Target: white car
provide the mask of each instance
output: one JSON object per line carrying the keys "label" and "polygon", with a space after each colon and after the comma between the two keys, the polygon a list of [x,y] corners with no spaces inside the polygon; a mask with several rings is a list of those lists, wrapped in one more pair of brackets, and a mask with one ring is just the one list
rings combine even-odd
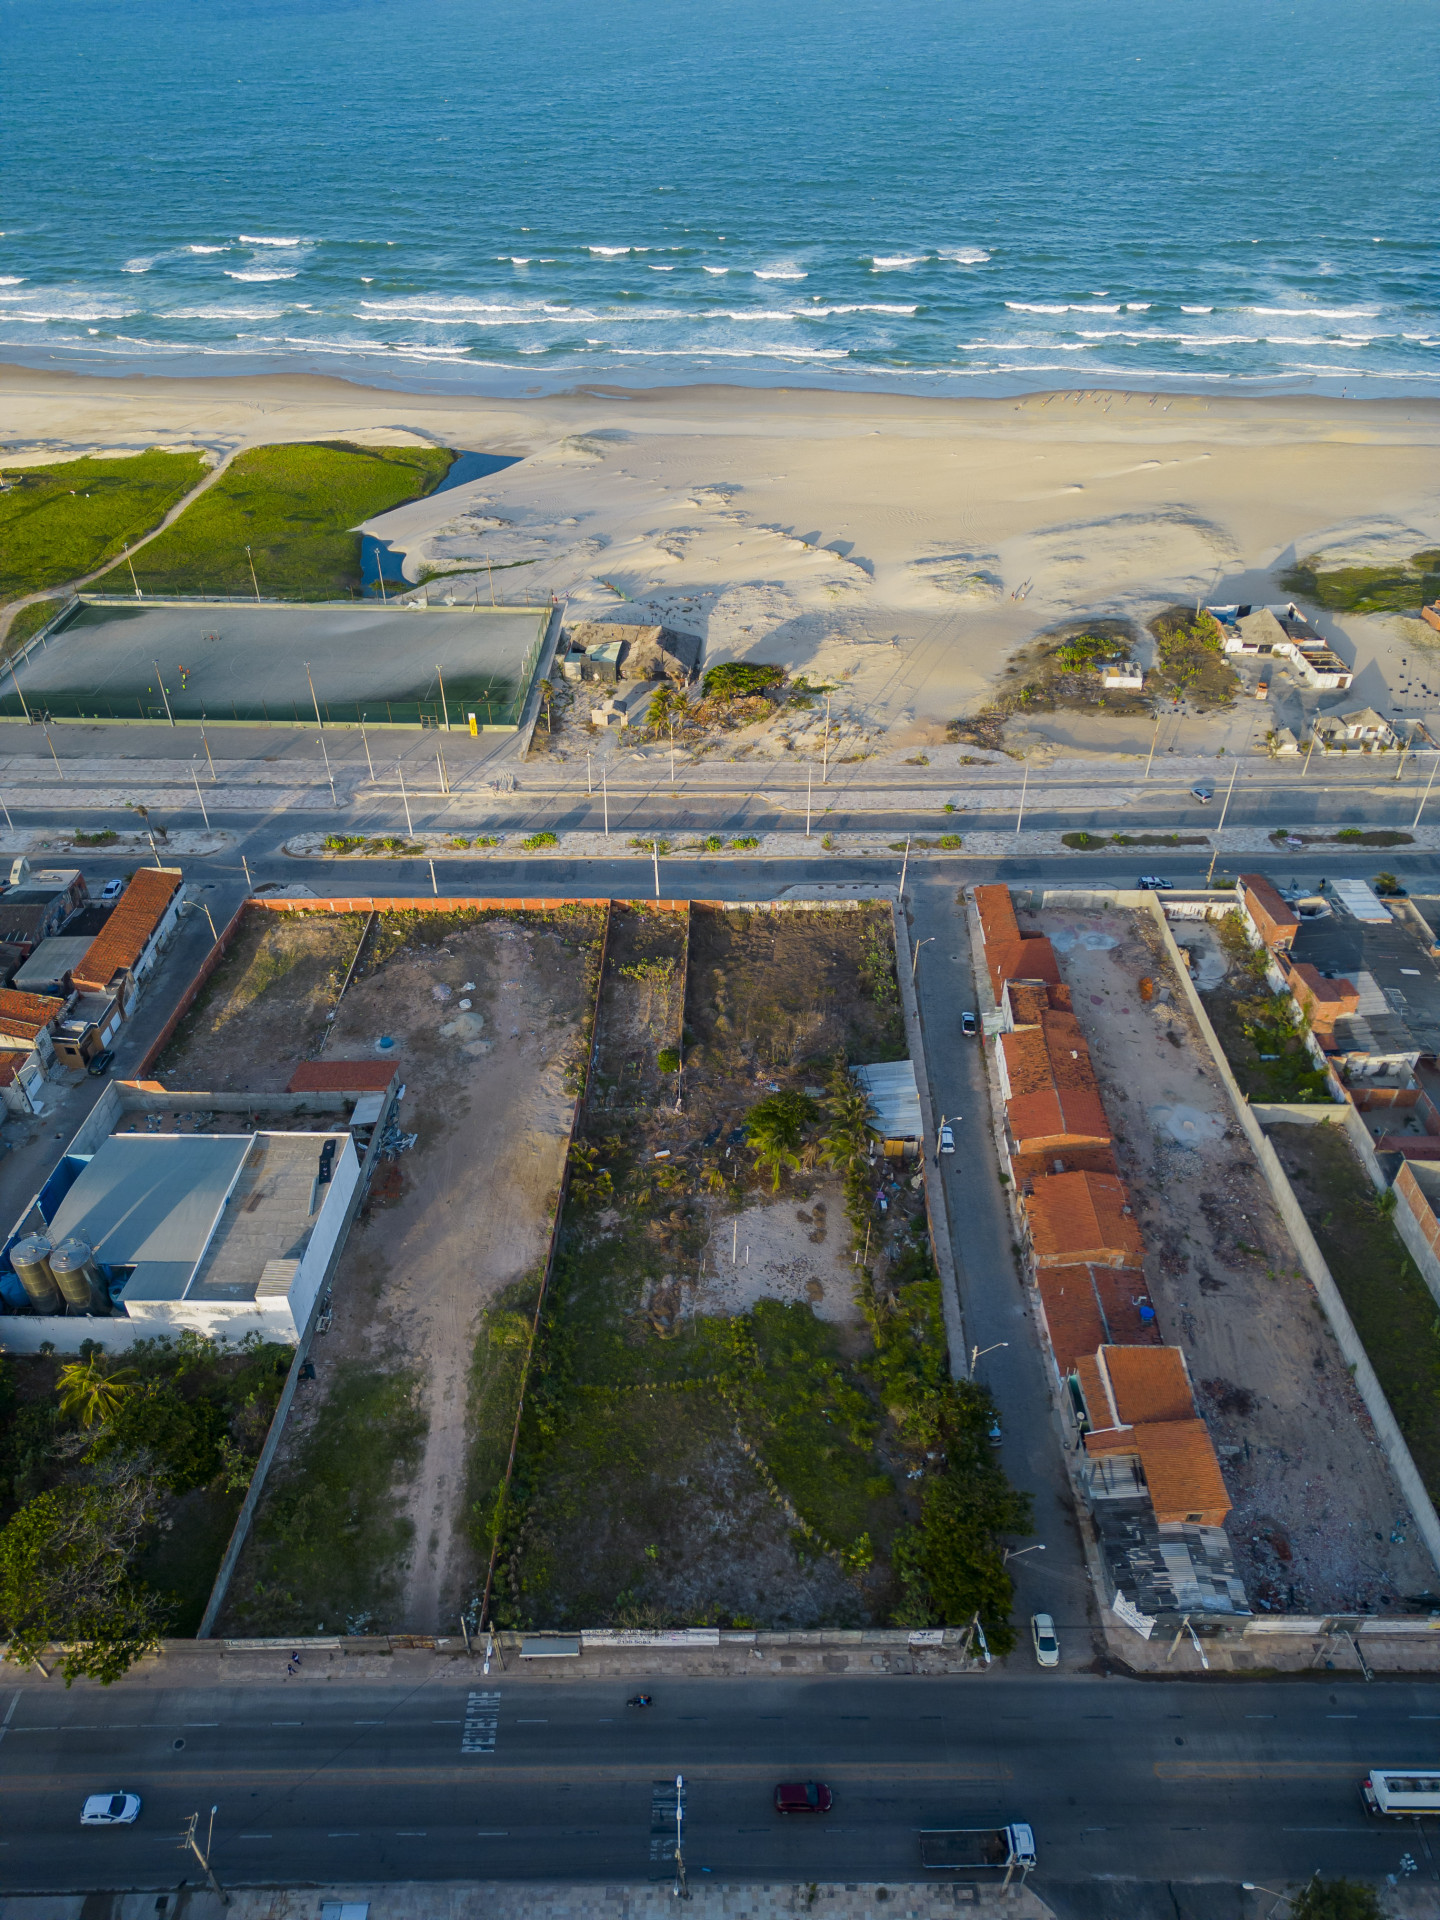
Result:
{"label": "white car", "polygon": [[951,1126],[947,1123],[942,1125],[939,1131],[939,1152],[943,1154],[953,1154],[955,1150],[954,1138]]}
{"label": "white car", "polygon": [[1031,1625],[1032,1637],[1037,1663],[1041,1668],[1053,1668],[1059,1665],[1060,1652],[1053,1619],[1048,1613],[1038,1613],[1032,1616]]}
{"label": "white car", "polygon": [[106,902],[118,900],[123,892],[125,884],[121,879],[112,879],[104,883],[100,897],[102,901]]}
{"label": "white car", "polygon": [[140,1796],[126,1792],[92,1794],[85,1801],[81,1816],[81,1824],[88,1826],[104,1826],[133,1824],[138,1817],[142,1804]]}

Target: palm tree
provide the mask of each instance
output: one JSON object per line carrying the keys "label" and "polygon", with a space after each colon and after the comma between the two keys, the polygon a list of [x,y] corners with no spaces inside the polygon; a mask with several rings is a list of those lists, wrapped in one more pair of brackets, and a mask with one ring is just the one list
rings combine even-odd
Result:
{"label": "palm tree", "polygon": [[78,1415],[84,1427],[109,1423],[131,1390],[136,1377],[134,1369],[110,1370],[100,1354],[92,1352],[85,1360],[71,1363],[62,1368],[58,1377],[58,1398],[63,1413]]}
{"label": "palm tree", "polygon": [[749,1145],[755,1152],[754,1170],[773,1169],[773,1191],[779,1192],[784,1169],[798,1170],[801,1164],[800,1151],[804,1134],[819,1115],[814,1101],[802,1093],[788,1092],[769,1096],[757,1103],[746,1119],[745,1129]]}

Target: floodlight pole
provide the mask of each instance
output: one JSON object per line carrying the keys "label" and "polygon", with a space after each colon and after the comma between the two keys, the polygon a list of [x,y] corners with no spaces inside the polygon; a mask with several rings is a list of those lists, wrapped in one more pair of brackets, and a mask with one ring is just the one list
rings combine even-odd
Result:
{"label": "floodlight pole", "polygon": [[605,837],[609,838],[608,815],[608,774],[606,769],[602,768],[602,803]]}
{"label": "floodlight pole", "polygon": [[826,699],[826,714],[823,747],[822,772],[822,784],[828,783],[828,756],[831,704],[831,694],[827,692]]}
{"label": "floodlight pole", "polygon": [[23,712],[27,723],[31,722],[32,718],[19,683],[13,656],[9,663],[15,688],[21,703]]}
{"label": "floodlight pole", "polygon": [[139,599],[143,597],[136,578],[128,543],[125,544],[125,555],[132,577],[132,584],[136,598]]}
{"label": "floodlight pole", "polygon": [[413,840],[413,826],[403,776],[403,763],[397,760],[397,768],[399,775],[402,796],[407,824],[407,832]]}
{"label": "floodlight pole", "polygon": [[436,668],[439,685],[442,707],[443,729],[447,732],[451,730],[448,715],[448,705],[446,699],[443,680],[443,671],[437,662]]}
{"label": "floodlight pole", "polygon": [[1219,852],[1219,837],[1223,827],[1239,769],[1239,760],[1237,757],[1232,768],[1232,775],[1215,833],[1216,843],[1207,877],[1206,888],[1210,887]]}
{"label": "floodlight pole", "polygon": [[242,866],[245,876],[247,890],[247,894],[254,892],[253,881],[248,868],[248,862],[242,851],[241,857],[242,861]]}
{"label": "floodlight pole", "polygon": [[811,833],[812,792],[813,786],[813,768],[807,768],[807,803],[806,826],[806,837],[810,838]]}
{"label": "floodlight pole", "polygon": [[328,781],[332,796],[332,805],[338,805],[334,781],[328,758],[328,751],[324,741],[322,732],[319,737],[319,743],[321,747]]}
{"label": "floodlight pole", "polygon": [[202,744],[205,750],[213,782],[219,781],[214,767],[213,757],[208,746],[208,740],[205,733],[202,715]]}
{"label": "floodlight pole", "polygon": [[899,901],[903,907],[903,897],[908,867],[908,859],[911,842],[911,836],[907,834],[907,837],[899,884]]}
{"label": "floodlight pole", "polygon": [[304,662],[305,668],[317,722],[317,728],[323,731],[323,724],[311,672],[310,662]]}
{"label": "floodlight pole", "polygon": [[1309,744],[1302,769],[1302,779],[1307,772],[1316,743],[1317,733],[1314,724],[1312,723],[1311,735]]}
{"label": "floodlight pole", "polygon": [[373,763],[368,745],[368,740],[362,715],[360,725],[360,729],[362,736],[362,743],[366,756],[370,779],[373,784],[375,777]]}
{"label": "floodlight pole", "polygon": [[8,805],[0,798],[0,809],[3,809],[8,830],[14,832],[13,821],[9,812]]}
{"label": "floodlight pole", "polygon": [[191,765],[192,779],[194,783],[198,801],[207,832],[209,828],[208,813],[206,809],[198,780],[198,775],[193,758]]}
{"label": "floodlight pole", "polygon": [[48,726],[45,727],[45,736],[57,769],[57,773],[60,779],[64,782],[65,776],[59,761]]}
{"label": "floodlight pole", "polygon": [[158,666],[158,661],[152,659],[152,664],[156,673],[157,681],[161,689],[163,701],[169,722],[173,729],[176,724],[168,702],[168,695],[163,683],[163,676]]}
{"label": "floodlight pole", "polygon": [[1154,754],[1158,740],[1161,720],[1157,712],[1157,716],[1150,749],[1147,758],[1144,779],[1148,781]]}
{"label": "floodlight pole", "polygon": [[1028,790],[1028,763],[1023,770],[1022,787],[1022,792],[1017,813],[1017,823],[1015,831],[1017,838],[1020,833]]}
{"label": "floodlight pole", "polygon": [[257,603],[259,603],[261,598],[250,545],[246,543],[245,549],[252,577],[252,583]]}
{"label": "floodlight pole", "polygon": [[654,875],[655,897],[658,901],[660,897],[660,883],[658,865],[658,839],[652,838],[652,857],[654,865]]}

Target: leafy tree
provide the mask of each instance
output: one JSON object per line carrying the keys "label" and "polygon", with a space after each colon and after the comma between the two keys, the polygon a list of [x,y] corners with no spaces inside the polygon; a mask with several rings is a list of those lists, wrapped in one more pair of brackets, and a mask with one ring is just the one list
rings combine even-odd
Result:
{"label": "leafy tree", "polygon": [[784,681],[784,669],[778,666],[746,662],[727,662],[707,670],[703,678],[702,691],[705,699],[733,699],[754,696]]}
{"label": "leafy tree", "polygon": [[54,1642],[66,1646],[59,1666],[67,1686],[81,1674],[107,1685],[123,1676],[138,1658],[157,1647],[169,1617],[166,1603],[130,1578],[129,1564],[137,1543],[156,1515],[157,1483],[147,1456],[134,1455],[115,1460],[107,1477],[89,1486],[66,1485],[28,1501],[0,1533],[0,1631],[9,1642],[9,1657],[21,1665],[32,1664]]}
{"label": "leafy tree", "polygon": [[84,1428],[107,1424],[113,1420],[132,1391],[136,1375],[134,1369],[111,1369],[101,1352],[92,1349],[85,1359],[65,1365],[58,1375],[57,1392],[60,1408],[65,1414],[79,1417]]}
{"label": "leafy tree", "polygon": [[688,704],[682,690],[667,682],[660,686],[650,701],[646,714],[646,725],[654,736],[667,731],[672,739],[678,727],[682,728],[690,716]]}
{"label": "leafy tree", "polygon": [[1383,1920],[1383,1912],[1376,1891],[1367,1884],[1345,1878],[1324,1881],[1317,1874],[1300,1894],[1289,1904],[1293,1920]]}
{"label": "leafy tree", "polygon": [[819,1117],[819,1109],[815,1101],[805,1094],[792,1091],[767,1096],[753,1107],[745,1122],[747,1139],[756,1156],[754,1165],[757,1172],[767,1168],[773,1170],[773,1191],[779,1192],[784,1169],[798,1170],[801,1164],[800,1151],[805,1134]]}
{"label": "leafy tree", "polygon": [[827,1094],[821,1105],[828,1128],[821,1141],[821,1152],[825,1162],[847,1177],[862,1175],[880,1137],[875,1125],[875,1113],[869,1095],[852,1081],[842,1062],[838,1062],[829,1079]]}
{"label": "leafy tree", "polygon": [[226,1427],[222,1410],[207,1398],[186,1399],[172,1383],[149,1382],[125,1396],[89,1454],[93,1463],[147,1449],[154,1455],[154,1470],[158,1483],[179,1495],[209,1483],[222,1469],[221,1441]]}

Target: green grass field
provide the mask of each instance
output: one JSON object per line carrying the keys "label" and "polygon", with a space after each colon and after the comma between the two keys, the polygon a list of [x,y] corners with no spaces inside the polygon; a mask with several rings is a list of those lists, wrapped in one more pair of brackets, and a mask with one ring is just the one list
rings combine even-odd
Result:
{"label": "green grass field", "polygon": [[112,458],[88,458],[35,468],[0,468],[0,602],[64,583],[89,573],[156,526],[170,508],[201,480],[207,468],[200,454],[168,453],[153,449],[137,455]]}
{"label": "green grass field", "polygon": [[1420,606],[1440,597],[1440,549],[1428,549],[1413,553],[1408,563],[1324,570],[1313,556],[1280,576],[1285,591],[1309,599],[1325,609],[1363,613],[1388,611],[1417,612]]}
{"label": "green grass field", "polygon": [[[264,447],[240,455],[222,478],[136,558],[136,576],[143,592],[251,594],[257,582],[263,597],[299,600],[343,599],[361,586],[361,537],[352,530],[367,519],[429,493],[447,473],[454,457],[448,450],[406,447],[365,448],[337,442]],[[129,569],[121,566],[96,583],[98,591],[130,591]],[[253,582],[246,546],[255,565]]]}

